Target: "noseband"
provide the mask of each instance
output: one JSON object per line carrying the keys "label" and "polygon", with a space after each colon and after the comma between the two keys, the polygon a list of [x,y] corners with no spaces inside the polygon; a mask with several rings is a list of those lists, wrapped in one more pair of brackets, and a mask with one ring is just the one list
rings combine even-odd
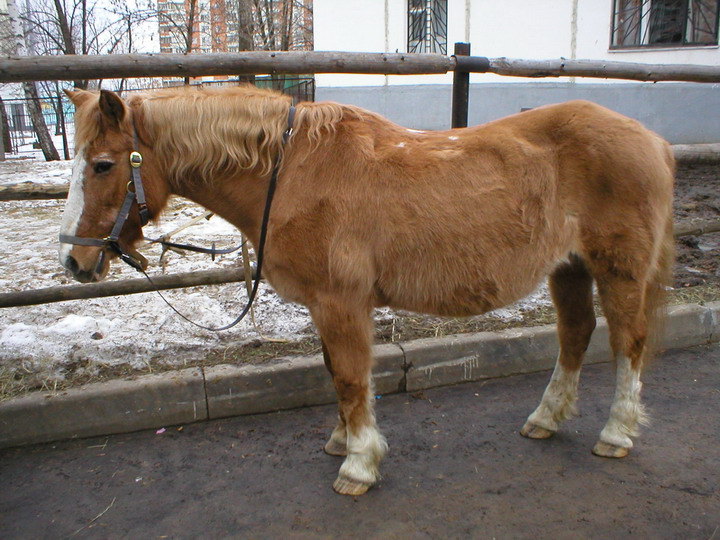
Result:
{"label": "noseband", "polygon": [[[130,154],[131,178],[127,185],[127,192],[110,234],[102,239],[82,237],[60,234],[58,239],[61,243],[102,248],[95,272],[99,274],[104,263],[104,249],[109,249],[118,255],[123,262],[143,273],[152,285],[152,280],[145,272],[142,263],[123,249],[119,242],[120,235],[130,213],[133,202],[137,201],[141,227],[149,223],[150,215],[146,200],[140,172],[143,159],[139,149],[139,141],[136,129],[133,125],[134,150]],[[177,314],[187,321],[201,328],[214,331],[225,330],[239,323],[249,311],[258,290],[264,254],[264,249],[271,206],[277,182],[283,152],[281,150],[276,157],[268,186],[260,233],[260,237],[257,253],[256,275],[254,284],[249,296],[247,304],[239,316],[231,323],[219,328],[207,327],[194,322],[175,309],[156,288],[156,291]],[[215,255],[229,253],[237,250],[240,246],[226,249],[206,248],[184,244],[171,243],[161,240],[151,240],[165,246],[183,249]],[[282,136],[283,150],[293,132],[295,113],[295,107],[291,105],[288,112],[287,126]]]}

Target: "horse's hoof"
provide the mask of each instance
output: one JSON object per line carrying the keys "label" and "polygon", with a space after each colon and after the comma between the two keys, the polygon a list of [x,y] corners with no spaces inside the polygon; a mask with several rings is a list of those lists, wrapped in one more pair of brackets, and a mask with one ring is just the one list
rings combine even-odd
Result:
{"label": "horse's hoof", "polygon": [[347,449],[346,445],[338,442],[331,438],[324,447],[324,451],[329,455],[336,456],[347,456]]}
{"label": "horse's hoof", "polygon": [[526,437],[533,439],[545,439],[553,436],[555,432],[546,429],[536,425],[529,422],[527,422],[520,431],[520,434]]}
{"label": "horse's hoof", "polygon": [[628,455],[630,449],[628,448],[618,446],[603,442],[604,441],[598,441],[591,452],[597,456],[612,458],[622,458]]}
{"label": "horse's hoof", "polygon": [[339,475],[333,485],[333,489],[338,493],[344,495],[357,496],[362,495],[367,492],[372,485],[371,483],[365,483],[354,480],[342,475]]}

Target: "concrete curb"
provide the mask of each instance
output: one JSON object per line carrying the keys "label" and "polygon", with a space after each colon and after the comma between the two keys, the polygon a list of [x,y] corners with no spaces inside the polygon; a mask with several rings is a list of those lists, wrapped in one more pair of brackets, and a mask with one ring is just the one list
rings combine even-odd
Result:
{"label": "concrete curb", "polygon": [[[289,358],[267,366],[242,366],[220,365],[203,369],[194,368],[125,380],[92,384],[56,394],[41,392],[0,403],[0,448],[65,439],[126,432],[237,415],[258,413],[335,402],[335,391],[320,354],[311,357]],[[373,372],[377,394],[417,391],[438,386],[551,369],[554,365],[558,347],[554,325],[417,340],[401,344],[379,345],[374,348],[376,364]],[[684,305],[671,308],[666,325],[663,348],[677,348],[720,341],[720,301],[704,305]],[[600,319],[586,356],[585,364],[610,360],[607,325]]]}

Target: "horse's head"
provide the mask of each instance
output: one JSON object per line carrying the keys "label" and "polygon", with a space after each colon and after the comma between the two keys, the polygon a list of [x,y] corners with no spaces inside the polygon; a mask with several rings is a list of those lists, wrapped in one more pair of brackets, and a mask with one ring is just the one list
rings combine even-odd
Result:
{"label": "horse's head", "polygon": [[[61,228],[60,262],[78,281],[85,282],[99,281],[108,273],[110,259],[117,257],[119,252],[129,254],[143,265],[147,262],[134,250],[134,246],[142,237],[142,224],[137,201],[133,199],[128,216],[121,229],[114,244],[107,240],[114,228],[129,191],[135,190],[132,180],[131,153],[135,151],[135,128],[130,109],[122,99],[112,92],[104,91],[97,93],[79,90],[67,93],[76,107],[75,123],[76,129],[76,152],[68,199],[65,208]],[[143,166],[143,180],[146,186],[151,171]]]}

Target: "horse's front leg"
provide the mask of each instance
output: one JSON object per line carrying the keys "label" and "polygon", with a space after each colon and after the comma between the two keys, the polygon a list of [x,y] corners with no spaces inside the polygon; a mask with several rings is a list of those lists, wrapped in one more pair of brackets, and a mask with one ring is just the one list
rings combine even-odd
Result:
{"label": "horse's front leg", "polygon": [[[330,438],[323,448],[327,454],[337,456],[347,456],[347,436],[346,425],[342,411],[342,407],[339,407],[339,418],[338,423],[331,434]],[[325,342],[321,338],[323,356],[325,365],[331,376],[334,376],[331,359]]]}
{"label": "horse's front leg", "polygon": [[372,360],[371,353],[371,323],[369,307],[352,306],[338,298],[317,303],[310,310],[323,342],[326,362],[332,375],[339,401],[340,423],[326,446],[328,453],[342,454],[345,449],[346,456],[333,487],[338,493],[350,495],[362,495],[379,479],[379,464],[387,449],[387,443],[376,427],[374,412],[371,373]]}

